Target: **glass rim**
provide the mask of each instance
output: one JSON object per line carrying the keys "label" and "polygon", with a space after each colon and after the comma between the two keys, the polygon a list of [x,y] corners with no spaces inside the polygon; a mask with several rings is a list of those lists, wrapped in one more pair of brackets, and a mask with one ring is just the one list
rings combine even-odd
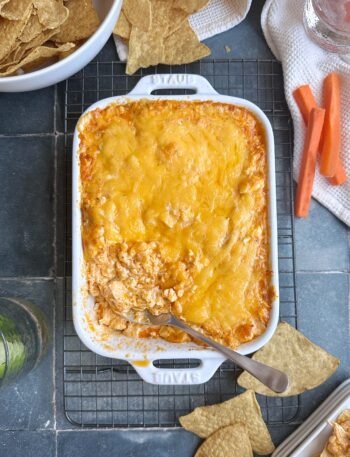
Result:
{"label": "glass rim", "polygon": [[2,330],[0,328],[0,344],[2,344],[3,345],[5,357],[4,362],[5,363],[4,372],[2,377],[0,377],[0,388],[6,379],[9,365],[9,350],[6,338]]}

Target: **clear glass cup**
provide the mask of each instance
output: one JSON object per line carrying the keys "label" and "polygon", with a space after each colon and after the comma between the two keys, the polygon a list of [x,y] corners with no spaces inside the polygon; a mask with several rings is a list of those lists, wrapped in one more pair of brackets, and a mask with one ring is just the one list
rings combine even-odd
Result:
{"label": "clear glass cup", "polygon": [[48,335],[48,329],[45,318],[39,309],[34,305],[26,300],[15,298],[6,298],[0,297],[0,387],[26,374],[36,367],[44,354],[47,347]]}
{"label": "clear glass cup", "polygon": [[304,26],[306,31],[311,38],[323,48],[329,51],[343,55],[350,54],[350,1],[346,0],[306,0],[304,11]]}

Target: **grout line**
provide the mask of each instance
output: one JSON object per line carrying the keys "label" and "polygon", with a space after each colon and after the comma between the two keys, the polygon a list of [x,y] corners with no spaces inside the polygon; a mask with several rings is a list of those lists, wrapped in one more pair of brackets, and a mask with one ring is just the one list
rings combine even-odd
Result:
{"label": "grout line", "polygon": [[321,275],[348,274],[350,273],[349,270],[296,270],[296,274],[316,274]]}
{"label": "grout line", "polygon": [[45,133],[28,133],[10,134],[0,134],[0,138],[19,138],[24,137],[22,138],[31,137],[51,137],[55,136],[55,132],[49,132]]}
{"label": "grout line", "polygon": [[[57,150],[58,146],[58,142],[57,135],[55,135],[54,146],[54,181],[53,186],[54,190],[53,203],[54,207],[53,216],[53,230],[54,238],[53,236],[54,262],[54,277],[56,277],[57,267],[57,216],[58,194],[58,154]],[[55,85],[54,100],[54,130],[56,133],[57,123],[57,85]]]}
{"label": "grout line", "polygon": [[56,278],[54,276],[42,277],[37,276],[33,277],[29,276],[21,276],[1,277],[0,275],[0,281],[33,281],[31,282],[40,281],[54,281]]}
{"label": "grout line", "polygon": [[[142,431],[149,432],[157,432],[162,431],[160,432],[179,431],[184,430],[180,425],[173,427],[116,427],[81,427],[77,426],[76,428],[58,429],[57,432],[69,432],[67,433],[74,432],[80,432],[82,433],[92,431],[119,432],[117,431],[123,432],[127,431],[142,432]],[[42,429],[36,429],[40,431]]]}
{"label": "grout line", "polygon": [[51,428],[44,428],[40,427],[33,429],[12,429],[12,428],[0,430],[0,434],[4,432],[55,432],[57,438],[58,432],[78,432],[101,431],[124,431],[132,431],[136,432],[141,431],[151,432],[166,431],[174,431],[185,430],[179,425],[175,427],[111,427],[84,427],[76,426],[76,428],[61,428],[57,429]]}
{"label": "grout line", "polygon": [[[53,205],[54,203],[53,222],[54,238],[53,242],[54,254],[54,301],[53,324],[53,344],[52,367],[52,374],[53,392],[52,396],[54,428],[56,431],[57,425],[57,416],[56,393],[56,342],[57,344],[56,335],[56,325],[57,303],[57,281],[56,277],[58,261],[57,260],[57,224],[58,186],[58,153],[57,149],[58,145],[58,138],[55,134],[54,168],[54,194]],[[58,101],[57,84],[55,85],[54,100],[54,131],[57,132],[57,105]],[[56,457],[57,457],[57,433],[56,435],[55,441],[56,445]]]}
{"label": "grout line", "polygon": [[56,357],[57,335],[56,323],[57,321],[57,297],[58,293],[57,288],[57,282],[55,279],[54,284],[54,295],[53,330],[53,334],[52,339],[53,343],[52,364],[52,380],[53,392],[52,396],[53,414],[53,427],[55,431],[57,428],[57,397],[56,392],[57,394],[56,387],[56,364],[57,362]]}
{"label": "grout line", "polygon": [[55,457],[58,457],[58,432],[56,428],[55,431]]}
{"label": "grout line", "polygon": [[54,115],[53,119],[54,123],[54,132],[58,131],[57,130],[57,110],[58,98],[58,94],[57,89],[58,91],[57,83],[54,87]]}

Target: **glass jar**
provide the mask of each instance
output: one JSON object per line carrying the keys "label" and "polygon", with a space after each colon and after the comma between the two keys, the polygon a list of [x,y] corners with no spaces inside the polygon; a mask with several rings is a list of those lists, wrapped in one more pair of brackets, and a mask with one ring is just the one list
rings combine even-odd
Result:
{"label": "glass jar", "polygon": [[48,329],[45,318],[41,311],[33,304],[23,299],[15,298],[8,298],[0,297],[0,386],[1,386],[26,374],[35,368],[40,361],[47,347],[48,337]]}
{"label": "glass jar", "polygon": [[328,51],[340,54],[350,54],[350,2],[347,0],[306,0],[304,11],[304,26],[306,31],[311,38],[323,48]]}

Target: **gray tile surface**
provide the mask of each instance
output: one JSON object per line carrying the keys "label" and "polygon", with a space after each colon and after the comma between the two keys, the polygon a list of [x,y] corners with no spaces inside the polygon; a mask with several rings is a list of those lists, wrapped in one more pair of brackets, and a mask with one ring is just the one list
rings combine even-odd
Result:
{"label": "gray tile surface", "polygon": [[[0,296],[23,297],[37,305],[43,312],[47,319],[51,339],[46,354],[38,367],[16,383],[0,388],[0,430],[21,430],[54,429],[54,414],[53,401],[54,395],[53,372],[53,328],[54,306],[54,285],[53,280],[0,280]],[[0,452],[1,457],[7,455]]]}
{"label": "gray tile surface", "polygon": [[349,330],[349,274],[298,274],[299,311],[299,329],[310,339],[341,360],[341,364],[333,376],[321,386],[311,392],[303,394],[303,417],[307,417],[326,397],[337,385],[350,376],[350,362],[349,349],[350,345]]}
{"label": "gray tile surface", "polygon": [[104,457],[110,455],[117,457],[143,457],[147,456],[158,457],[188,457],[193,456],[196,449],[201,441],[194,435],[181,430],[171,431],[120,431],[116,430],[110,431],[84,431],[67,431],[58,433],[57,448],[59,457]]}
{"label": "gray tile surface", "polygon": [[292,433],[298,428],[298,425],[287,425],[289,424],[282,426],[274,426],[269,428],[270,433],[272,438],[272,440],[276,447],[281,443]]}
{"label": "gray tile surface", "polygon": [[[263,37],[260,22],[260,15],[263,1],[253,1],[251,8],[245,20],[232,29],[204,41],[212,50],[212,57],[217,58],[255,58],[270,59],[274,57],[270,50]],[[229,46],[232,50],[228,53],[224,46]]]}
{"label": "gray tile surface", "polygon": [[94,61],[100,61],[109,62],[117,59],[117,54],[116,49],[113,38],[110,38],[104,47],[100,52],[93,60]]}
{"label": "gray tile surface", "polygon": [[0,276],[48,276],[52,274],[53,262],[53,210],[54,168],[54,139],[49,137],[24,137],[16,138],[0,137],[0,155],[1,159],[0,174],[1,191],[0,196]]}
{"label": "gray tile surface", "polygon": [[66,207],[66,189],[67,185],[70,185],[70,176],[67,175],[68,167],[66,160],[65,153],[64,136],[60,134],[57,138],[56,147],[56,214],[56,240],[55,238],[56,246],[55,273],[58,278],[65,276],[65,265],[64,263],[66,255],[66,224],[67,212],[71,209]]}
{"label": "gray tile surface", "polygon": [[29,457],[33,456],[38,457],[55,457],[56,453],[56,441],[55,432],[51,431],[24,431],[20,432],[16,431],[8,431],[4,432],[0,432],[0,457]]}
{"label": "gray tile surface", "polygon": [[15,95],[11,93],[0,93],[0,134],[10,134],[45,133],[52,133],[54,125],[54,88],[52,87],[32,92],[20,93]]}
{"label": "gray tile surface", "polygon": [[295,223],[296,237],[296,264],[297,270],[326,271],[349,271],[348,228],[330,212],[316,201],[314,199],[311,205],[309,218],[305,219],[296,219]]}

